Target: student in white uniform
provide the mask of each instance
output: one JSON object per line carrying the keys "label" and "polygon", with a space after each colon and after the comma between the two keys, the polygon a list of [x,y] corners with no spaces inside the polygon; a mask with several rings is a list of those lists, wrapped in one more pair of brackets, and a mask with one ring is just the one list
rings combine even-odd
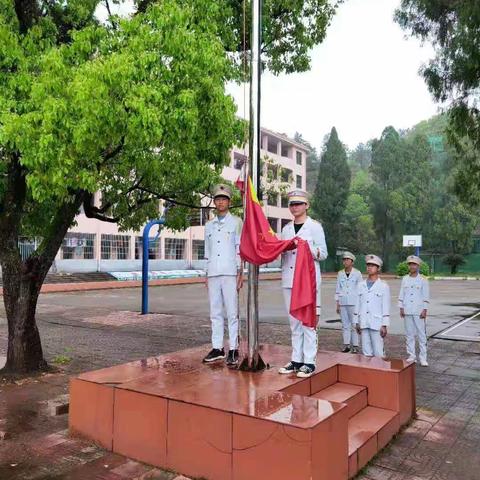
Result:
{"label": "student in white uniform", "polygon": [[335,290],[336,312],[341,316],[343,335],[343,342],[344,346],[342,352],[347,353],[351,351],[353,353],[358,353],[359,341],[359,337],[357,332],[353,325],[354,315],[354,309],[357,296],[358,286],[363,280],[361,272],[353,267],[356,257],[349,251],[343,253],[342,258],[344,269],[339,271],[337,275],[336,292]]}
{"label": "student in white uniform", "polygon": [[[321,275],[319,262],[325,259],[328,255],[323,228],[320,223],[310,218],[307,214],[309,204],[307,191],[295,190],[288,193],[289,209],[295,219],[283,228],[281,238],[286,240],[298,237],[307,241],[315,263],[317,292],[317,322],[319,318],[321,305],[320,294]],[[296,373],[300,377],[308,377],[312,375],[315,369],[317,349],[317,333],[315,328],[305,326],[293,316],[289,315],[292,338],[292,353],[291,362],[279,369],[279,373],[284,374]],[[295,271],[296,249],[282,253],[282,285],[285,304],[288,313],[289,312],[293,281]]]}
{"label": "student in white uniform", "polygon": [[363,355],[370,357],[373,356],[380,357],[384,357],[384,339],[386,336],[390,318],[390,289],[386,282],[379,278],[379,273],[383,263],[381,259],[375,255],[367,255],[365,259],[367,267],[367,279],[360,284],[354,311],[354,322],[358,333],[361,334]]}
{"label": "student in white uniform", "polygon": [[419,358],[421,366],[428,366],[427,357],[427,344],[426,325],[427,311],[429,304],[429,285],[428,280],[419,273],[419,269],[422,262],[419,257],[412,255],[407,258],[409,270],[409,274],[403,277],[400,290],[398,305],[400,309],[400,316],[405,320],[406,342],[406,348],[408,356],[408,361],[412,361],[416,362],[417,357],[416,355],[415,336],[418,336],[419,350]]}
{"label": "student in white uniform", "polygon": [[224,343],[224,324],[223,307],[225,310],[228,322],[229,348],[227,359],[227,364],[234,365],[238,363],[238,315],[237,311],[238,299],[238,290],[242,287],[243,279],[239,251],[242,222],[240,218],[232,215],[229,211],[232,194],[231,187],[221,184],[214,187],[213,194],[216,211],[216,216],[205,225],[205,257],[207,261],[206,274],[206,284],[208,291],[212,329],[212,349],[202,361],[209,363],[225,358]]}

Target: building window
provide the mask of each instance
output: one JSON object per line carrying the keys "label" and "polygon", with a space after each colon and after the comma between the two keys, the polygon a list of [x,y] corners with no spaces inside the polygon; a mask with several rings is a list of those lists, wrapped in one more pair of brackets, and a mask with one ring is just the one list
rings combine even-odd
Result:
{"label": "building window", "polygon": [[302,188],[302,177],[299,175],[297,175],[296,178],[296,187],[298,188]]}
{"label": "building window", "polygon": [[289,223],[290,223],[291,220],[287,219],[282,219],[281,221],[281,225],[282,231],[284,227]]}
{"label": "building window", "polygon": [[192,259],[195,260],[203,260],[205,257],[205,244],[204,240],[192,240]]}
{"label": "building window", "polygon": [[234,152],[234,168],[240,170],[245,163],[247,162],[248,158],[247,156],[243,154],[238,152]]}
{"label": "building window", "polygon": [[101,259],[118,260],[123,260],[129,258],[129,254],[130,236],[126,235],[102,234],[101,237]]}
{"label": "building window", "polygon": [[291,170],[284,168],[283,168],[281,172],[281,178],[282,182],[289,183],[293,182],[292,181],[292,170]]}
{"label": "building window", "polygon": [[269,137],[266,138],[268,139],[267,146],[267,151],[271,152],[272,153],[277,154],[278,149],[277,151],[278,142],[275,138]]}
{"label": "building window", "polygon": [[190,226],[203,226],[208,222],[210,215],[210,209],[206,207],[199,209],[192,209],[190,214],[189,219]]}
{"label": "building window", "polygon": [[278,223],[277,218],[269,217],[268,216],[268,221],[271,227],[275,233],[277,233]]}
{"label": "building window", "polygon": [[185,259],[185,253],[186,239],[166,238],[165,241],[165,259],[174,260],[180,260]]}
{"label": "building window", "polygon": [[24,237],[18,237],[18,246],[22,260],[26,260],[29,256],[35,252],[42,239],[39,237],[32,238]]}
{"label": "building window", "polygon": [[281,156],[283,157],[290,158],[290,154],[291,148],[289,145],[286,145],[282,143],[281,148]]}
{"label": "building window", "polygon": [[288,208],[289,204],[288,196],[286,194],[282,194],[281,197],[281,207],[284,208]]}
{"label": "building window", "polygon": [[[149,252],[148,259],[161,259],[161,244],[160,237],[151,237],[149,243]],[[143,259],[143,237],[138,235],[135,239],[135,259]]]}
{"label": "building window", "polygon": [[95,259],[95,234],[85,233],[67,233],[62,242],[60,255],[62,259]]}
{"label": "building window", "polygon": [[298,165],[302,165],[302,152],[298,151],[296,153],[296,162]]}
{"label": "building window", "polygon": [[267,197],[267,204],[271,206],[277,206],[278,204],[278,194],[274,192],[268,192]]}

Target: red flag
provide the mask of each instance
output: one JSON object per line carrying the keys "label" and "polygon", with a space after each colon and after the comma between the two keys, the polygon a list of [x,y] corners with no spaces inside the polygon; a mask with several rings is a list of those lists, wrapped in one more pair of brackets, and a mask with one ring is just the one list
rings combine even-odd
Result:
{"label": "red flag", "polygon": [[305,325],[311,327],[316,327],[316,286],[315,267],[308,243],[304,240],[297,238],[286,240],[278,240],[261,207],[253,187],[252,181],[248,177],[248,186],[246,190],[246,209],[245,220],[241,236],[240,249],[240,254],[243,259],[255,265],[260,265],[274,261],[283,252],[297,247],[297,254],[290,309],[290,313]]}

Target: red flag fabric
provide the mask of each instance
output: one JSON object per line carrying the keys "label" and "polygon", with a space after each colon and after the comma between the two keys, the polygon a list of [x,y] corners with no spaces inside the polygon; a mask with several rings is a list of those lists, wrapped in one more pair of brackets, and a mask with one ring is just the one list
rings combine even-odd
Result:
{"label": "red flag fabric", "polygon": [[316,281],[314,261],[308,244],[305,240],[298,238],[287,240],[278,240],[261,207],[253,187],[252,181],[249,177],[246,192],[245,219],[242,231],[240,245],[240,254],[243,260],[256,265],[260,265],[274,261],[284,251],[297,248],[297,253],[290,308],[290,313],[305,325],[311,327],[316,327],[317,320],[316,313]]}

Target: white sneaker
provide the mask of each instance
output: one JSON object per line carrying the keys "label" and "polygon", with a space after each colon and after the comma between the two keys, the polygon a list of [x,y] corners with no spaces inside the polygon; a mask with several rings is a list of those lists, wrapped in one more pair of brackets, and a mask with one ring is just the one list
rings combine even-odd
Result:
{"label": "white sneaker", "polygon": [[416,361],[416,357],[408,357],[407,360],[408,362],[412,362],[416,363],[417,359]]}
{"label": "white sneaker", "polygon": [[424,367],[428,367],[429,365],[427,361],[425,360],[422,361],[421,359],[420,364],[420,365]]}

